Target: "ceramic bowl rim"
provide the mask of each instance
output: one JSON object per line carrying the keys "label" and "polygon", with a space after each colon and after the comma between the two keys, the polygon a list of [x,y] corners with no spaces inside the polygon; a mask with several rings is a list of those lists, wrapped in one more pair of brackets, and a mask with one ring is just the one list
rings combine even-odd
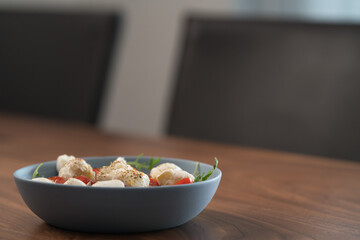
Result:
{"label": "ceramic bowl rim", "polygon": [[[21,181],[27,182],[33,184],[37,184],[40,186],[51,186],[64,189],[79,188],[85,191],[115,191],[113,190],[120,191],[157,191],[169,189],[182,188],[198,186],[202,184],[209,184],[214,183],[219,180],[222,176],[222,171],[218,168],[215,169],[214,174],[217,176],[207,179],[206,181],[198,182],[190,184],[174,185],[154,187],[127,187],[123,188],[113,187],[98,187],[94,188],[86,186],[67,185],[61,184],[51,184],[42,182],[34,181],[26,177],[22,176],[21,172],[27,170],[33,169],[41,163],[37,163],[25,166],[14,171],[13,175],[14,179]],[[165,157],[161,157],[162,160],[168,160],[172,161],[173,160],[183,162],[194,163],[199,162],[199,164],[204,165],[208,167],[212,167],[212,165],[198,161],[177,158]],[[89,157],[80,157],[86,160],[90,160],[99,158],[104,159],[110,159],[119,157],[121,156],[91,156]],[[47,161],[42,163],[50,164],[54,164],[54,168],[56,165],[56,159],[51,161]],[[138,156],[126,155],[120,157],[129,158],[135,158]],[[152,156],[143,156],[139,159],[150,159]]]}

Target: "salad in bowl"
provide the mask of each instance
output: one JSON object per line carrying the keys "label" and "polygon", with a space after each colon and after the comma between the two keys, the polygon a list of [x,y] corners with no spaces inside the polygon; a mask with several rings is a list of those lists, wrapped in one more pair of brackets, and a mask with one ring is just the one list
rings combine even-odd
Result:
{"label": "salad in bowl", "polygon": [[[119,157],[109,165],[98,168],[94,168],[84,159],[65,154],[58,157],[56,163],[57,176],[45,177],[40,177],[38,171],[42,164],[39,165],[35,170],[33,174],[32,180],[40,182],[82,186],[103,187],[141,187],[162,186],[188,184],[195,182],[204,181],[209,178],[218,165],[218,161],[215,157],[215,164],[212,169],[206,174],[200,175],[197,163],[193,175],[173,163],[166,162],[154,167],[160,160],[160,158],[155,159],[151,157],[149,164],[139,163],[139,160],[142,155],[141,153],[134,162],[127,162],[124,157]],[[143,168],[147,169],[151,172],[148,175],[140,170]]]}

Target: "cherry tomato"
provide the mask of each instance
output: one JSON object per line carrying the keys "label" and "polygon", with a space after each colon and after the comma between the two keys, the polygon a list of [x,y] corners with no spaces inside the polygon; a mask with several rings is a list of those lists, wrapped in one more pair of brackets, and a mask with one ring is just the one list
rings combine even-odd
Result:
{"label": "cherry tomato", "polygon": [[94,168],[93,170],[95,174],[95,176],[98,174],[100,170],[98,168]]}
{"label": "cherry tomato", "polygon": [[65,180],[63,177],[56,176],[54,176],[52,177],[47,178],[55,183],[62,184],[66,181]]}
{"label": "cherry tomato", "polygon": [[83,182],[87,185],[92,185],[96,182],[93,181],[87,177],[83,176],[77,176],[79,177],[74,177],[77,179]]}
{"label": "cherry tomato", "polygon": [[193,182],[194,181],[190,178],[185,178],[181,180],[180,180],[177,182],[172,185],[175,185],[188,184]]}
{"label": "cherry tomato", "polygon": [[150,178],[150,181],[149,186],[159,186],[159,184],[157,180],[153,178]]}

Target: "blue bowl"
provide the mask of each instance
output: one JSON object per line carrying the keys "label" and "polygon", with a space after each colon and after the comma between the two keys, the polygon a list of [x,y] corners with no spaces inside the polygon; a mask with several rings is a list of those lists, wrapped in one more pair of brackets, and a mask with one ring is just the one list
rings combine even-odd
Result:
{"label": "blue bowl", "polygon": [[[171,228],[184,224],[198,215],[208,204],[217,190],[222,174],[218,168],[207,181],[184,185],[138,188],[129,187],[125,188],[97,188],[37,182],[31,180],[32,175],[38,164],[34,164],[20,169],[14,172],[14,178],[19,191],[27,206],[38,216],[50,225],[65,229],[88,232],[116,233],[123,232],[143,232]],[[159,163],[170,162],[191,173],[195,170],[196,161],[167,158],[162,158]],[[40,176],[49,177],[57,175],[56,168],[56,161],[45,162],[39,170]],[[118,157],[89,157],[85,160],[95,168],[99,168],[113,161]],[[211,165],[200,163],[200,172],[207,172],[212,169]],[[149,162],[150,157],[142,157],[139,162]],[[126,161],[134,161],[137,157],[127,156]]]}

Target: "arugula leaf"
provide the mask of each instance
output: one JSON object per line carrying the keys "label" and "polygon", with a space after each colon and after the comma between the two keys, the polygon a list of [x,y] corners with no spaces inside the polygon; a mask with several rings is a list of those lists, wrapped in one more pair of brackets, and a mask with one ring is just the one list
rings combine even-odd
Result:
{"label": "arugula leaf", "polygon": [[160,158],[156,158],[158,159],[151,158],[149,164],[148,168],[147,169],[151,170],[154,166],[155,165],[160,161]]}
{"label": "arugula leaf", "polygon": [[194,182],[198,182],[207,180],[212,174],[217,167],[218,165],[218,160],[215,156],[214,160],[215,158],[215,164],[213,165],[213,169],[211,170],[205,175],[205,172],[201,174],[200,175],[199,167],[199,163],[197,163],[195,169],[194,174],[193,174],[195,178],[194,181]]}
{"label": "arugula leaf", "polygon": [[35,170],[32,176],[32,180],[33,179],[40,176],[38,172],[39,168],[44,164],[42,163],[40,164],[39,164],[37,168]]}
{"label": "arugula leaf", "polygon": [[199,162],[196,162],[195,169],[193,175],[196,176],[200,174],[199,169]]}
{"label": "arugula leaf", "polygon": [[127,162],[129,164],[133,166],[138,170],[140,171],[143,168],[147,168],[145,169],[151,170],[160,160],[160,158],[155,159],[152,157],[149,162],[149,164],[144,163],[140,163],[139,160],[144,154],[139,154],[136,159],[135,161]]}
{"label": "arugula leaf", "polygon": [[135,161],[130,162],[126,162],[131,165],[132,165],[138,170],[140,170],[144,167],[143,164],[138,162],[140,158],[145,154],[142,153],[138,155]]}

